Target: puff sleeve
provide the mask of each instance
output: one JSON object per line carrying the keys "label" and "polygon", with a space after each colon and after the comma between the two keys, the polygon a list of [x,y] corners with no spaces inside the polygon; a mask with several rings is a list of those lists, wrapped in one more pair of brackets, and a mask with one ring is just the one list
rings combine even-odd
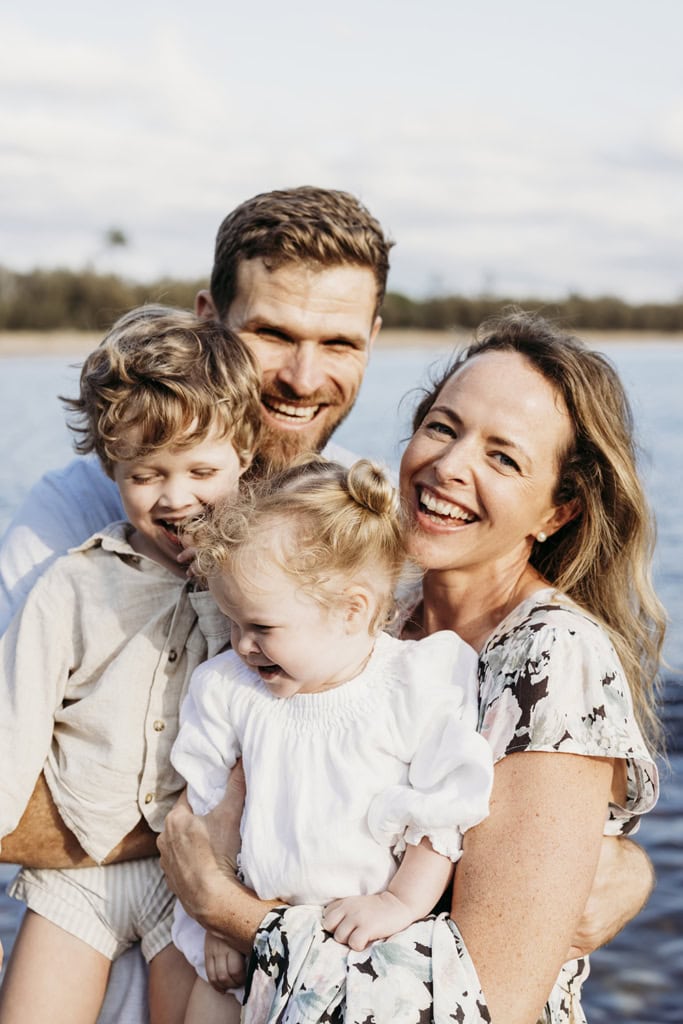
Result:
{"label": "puff sleeve", "polygon": [[417,846],[424,837],[428,838],[435,850],[455,861],[460,858],[463,833],[487,816],[493,776],[491,751],[487,743],[476,731],[477,710],[476,653],[453,632],[443,631],[417,642],[405,642],[402,669],[406,697],[404,714],[398,718],[410,739],[407,783],[389,787],[374,798],[369,811],[368,825],[375,840],[401,854],[407,843]]}

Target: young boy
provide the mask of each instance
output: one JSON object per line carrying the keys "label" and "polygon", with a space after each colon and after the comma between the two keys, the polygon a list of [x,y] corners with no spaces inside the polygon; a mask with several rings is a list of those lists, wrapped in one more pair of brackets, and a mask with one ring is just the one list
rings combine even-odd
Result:
{"label": "young boy", "polygon": [[172,899],[156,857],[102,866],[108,854],[135,828],[158,830],[183,785],[168,758],[176,735],[180,702],[193,668],[226,645],[230,629],[208,592],[197,590],[178,562],[184,522],[233,492],[252,457],[260,425],[260,384],[256,366],[246,347],[223,326],[163,307],[143,307],[120,319],[82,367],[79,399],[64,401],[72,411],[79,453],[95,452],[119,489],[128,522],[113,523],[55,562],[35,586],[0,642],[0,837],[14,830],[42,771],[60,815],[97,866],[70,870],[21,870],[9,891],[28,905],[0,998],[1,1024],[95,1021],[112,961],[139,937],[149,966],[151,1024],[180,1021],[194,973],[171,944]]}

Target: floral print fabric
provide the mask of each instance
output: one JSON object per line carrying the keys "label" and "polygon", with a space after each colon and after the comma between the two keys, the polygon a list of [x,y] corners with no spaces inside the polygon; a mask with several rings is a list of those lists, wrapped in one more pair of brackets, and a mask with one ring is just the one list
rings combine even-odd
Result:
{"label": "floral print fabric", "polygon": [[[657,773],[634,718],[630,693],[619,660],[603,628],[555,590],[544,589],[520,605],[490,637],[479,659],[480,730],[492,746],[496,761],[510,753],[527,750],[556,751],[626,759],[627,795],[624,808],[611,804],[606,815],[605,834],[627,834],[637,827],[638,815],[650,809],[657,799]],[[302,906],[276,910],[267,915],[258,932],[250,965],[243,1021],[247,1024],[317,1024],[452,1024],[485,1024],[490,1020],[475,969],[455,923],[443,914],[418,922],[398,935],[356,953],[337,943],[321,929],[319,907]],[[565,963],[538,1024],[586,1024],[580,1001],[581,987],[589,971],[587,959]]]}

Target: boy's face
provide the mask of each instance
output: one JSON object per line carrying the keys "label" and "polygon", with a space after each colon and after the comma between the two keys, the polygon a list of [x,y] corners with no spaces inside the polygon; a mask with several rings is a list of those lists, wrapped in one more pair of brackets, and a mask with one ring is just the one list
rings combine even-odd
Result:
{"label": "boy's face", "polygon": [[151,558],[180,576],[185,576],[186,567],[178,564],[177,557],[184,547],[178,533],[179,524],[188,517],[201,513],[205,508],[235,493],[243,467],[230,439],[212,433],[199,443],[187,448],[166,447],[138,459],[114,463],[112,474],[120,492],[126,516],[134,528],[130,541],[134,550]]}

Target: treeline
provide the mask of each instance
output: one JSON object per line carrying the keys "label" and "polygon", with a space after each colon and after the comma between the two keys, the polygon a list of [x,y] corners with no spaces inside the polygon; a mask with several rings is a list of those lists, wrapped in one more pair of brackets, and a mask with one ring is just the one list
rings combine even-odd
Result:
{"label": "treeline", "polygon": [[[207,280],[187,281],[163,279],[150,283],[133,282],[115,275],[59,269],[18,273],[0,267],[0,330],[43,330],[64,328],[90,330],[105,330],[122,312],[146,302],[156,302],[187,308],[192,307],[197,289],[207,286]],[[634,305],[612,296],[590,298],[574,294],[551,302],[532,297],[446,296],[419,300],[391,291],[386,297],[382,313],[385,325],[394,328],[434,329],[473,328],[487,317],[514,303],[526,309],[542,310],[546,315],[559,318],[573,329],[645,330],[657,332],[683,332],[683,301],[669,304],[650,303]]]}
{"label": "treeline", "polygon": [[570,329],[578,331],[582,329],[621,330],[646,330],[655,333],[683,332],[683,301],[672,304],[658,304],[652,303],[632,305],[616,297],[606,296],[593,298],[572,294],[565,298],[552,301],[531,297],[487,297],[446,296],[415,300],[397,293],[389,293],[386,298],[382,313],[385,326],[391,327],[409,327],[420,329],[474,328],[488,317],[499,313],[513,304],[527,310],[539,311],[549,317],[558,319]]}
{"label": "treeline", "polygon": [[0,267],[0,330],[40,330],[59,329],[106,330],[119,315],[135,306],[151,302],[191,309],[197,291],[207,285],[206,281],[184,281],[164,279],[150,283],[133,282],[115,275],[97,273],[93,271],[74,271],[65,269],[45,270],[38,269],[27,273],[16,273]]}

